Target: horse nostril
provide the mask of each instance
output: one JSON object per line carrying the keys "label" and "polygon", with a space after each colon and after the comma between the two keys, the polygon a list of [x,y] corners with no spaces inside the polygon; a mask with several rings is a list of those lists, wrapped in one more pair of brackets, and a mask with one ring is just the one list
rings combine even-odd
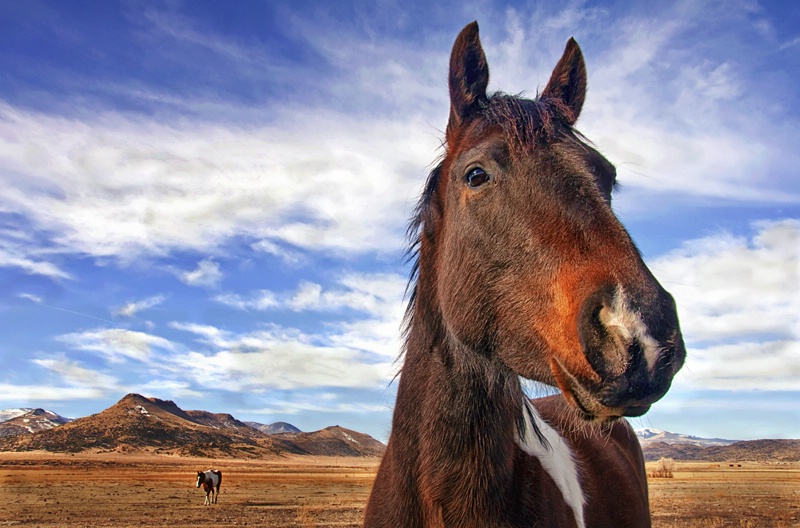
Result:
{"label": "horse nostril", "polygon": [[593,370],[603,378],[605,374],[605,362],[603,356],[603,344],[607,337],[607,333],[605,327],[602,322],[601,313],[603,309],[603,305],[597,305],[590,310],[586,310],[583,319],[581,327],[581,339],[585,356]]}
{"label": "horse nostril", "polygon": [[641,345],[632,333],[631,323],[635,320],[629,312],[618,287],[608,285],[595,292],[584,304],[581,325],[581,338],[584,349],[584,354],[590,366],[603,379],[618,378],[624,375],[637,353],[641,357],[641,350],[636,350]]}

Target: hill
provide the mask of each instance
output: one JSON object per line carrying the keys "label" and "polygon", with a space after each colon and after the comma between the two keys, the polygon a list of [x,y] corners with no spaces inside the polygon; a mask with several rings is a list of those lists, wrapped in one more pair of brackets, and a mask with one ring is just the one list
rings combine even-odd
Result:
{"label": "hill", "polygon": [[695,436],[671,432],[657,429],[647,428],[636,430],[637,437],[642,447],[660,442],[668,444],[687,444],[705,447],[720,445],[728,445],[733,444],[737,440],[728,440],[716,438],[703,438]]}
{"label": "hill", "polygon": [[293,425],[286,422],[277,422],[270,424],[263,424],[256,422],[244,422],[249,426],[270,435],[284,433],[298,433],[302,432],[300,429]]}
{"label": "hill", "polygon": [[690,444],[668,444],[664,442],[656,442],[641,446],[646,460],[657,460],[663,457],[677,460],[692,461],[724,462],[737,461],[778,461],[783,462],[800,461],[800,440],[763,440],[741,441],[726,445],[720,445],[702,446]]}
{"label": "hill", "polygon": [[34,409],[18,409],[5,411],[3,415],[6,419],[0,422],[0,437],[21,435],[50,429],[70,422],[71,420],[51,411],[49,411],[39,408]]}
{"label": "hill", "polygon": [[274,436],[288,440],[310,454],[324,455],[367,456],[381,456],[385,450],[386,446],[368,435],[343,428],[337,425],[310,433],[281,433]]}
{"label": "hill", "polygon": [[[348,435],[356,439],[355,443],[340,444],[341,450],[333,449],[329,440],[331,434],[325,430],[314,433],[298,433],[306,436],[296,443],[292,438],[266,434],[226,414],[216,414],[203,411],[184,411],[172,402],[130,393],[114,405],[99,413],[72,421],[64,425],[35,433],[0,438],[0,451],[20,451],[41,450],[53,452],[109,451],[124,452],[148,452],[189,456],[227,457],[246,458],[291,454],[326,454],[350,456],[373,456],[376,452],[375,446],[362,437],[372,438],[343,428],[341,436]],[[315,440],[318,435],[323,440]]]}

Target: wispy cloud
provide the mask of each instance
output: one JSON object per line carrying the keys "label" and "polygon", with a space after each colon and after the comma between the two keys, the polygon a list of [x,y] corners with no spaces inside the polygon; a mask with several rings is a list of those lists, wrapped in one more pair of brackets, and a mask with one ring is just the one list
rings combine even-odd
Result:
{"label": "wispy cloud", "polygon": [[[214,301],[242,310],[289,310],[299,312],[309,311],[324,314],[335,314],[344,311],[353,311],[360,314],[358,319],[346,321],[331,320],[326,323],[327,332],[324,339],[336,346],[361,350],[389,358],[398,358],[402,349],[401,326],[405,308],[404,295],[407,279],[397,274],[379,273],[343,274],[334,285],[326,287],[309,281],[303,281],[292,291],[278,293],[265,290],[259,290],[248,295],[230,294],[215,296]],[[201,327],[196,333],[218,339],[219,331]]]}
{"label": "wispy cloud", "polygon": [[224,276],[218,263],[211,258],[200,261],[195,269],[190,271],[174,270],[175,275],[183,282],[190,286],[209,287],[215,287],[220,283]]}
{"label": "wispy cloud", "polygon": [[145,362],[150,360],[154,349],[170,351],[174,349],[175,345],[165,338],[141,332],[115,328],[116,329],[100,329],[62,335],[57,339],[74,349],[95,353],[113,363],[121,363],[129,359]]}
{"label": "wispy cloud", "polygon": [[98,388],[90,387],[67,387],[55,385],[14,384],[0,383],[0,401],[9,402],[13,404],[19,404],[16,402],[41,402],[45,401],[58,402],[69,400],[95,400],[105,396],[104,392]]}
{"label": "wispy cloud", "polygon": [[267,406],[257,409],[249,411],[255,414],[276,415],[293,415],[308,412],[318,412],[336,414],[388,412],[389,408],[386,404],[378,403],[331,401],[314,395],[312,397],[304,398],[297,398],[290,400],[278,400],[271,398]]}
{"label": "wispy cloud", "polygon": [[319,336],[307,336],[295,330],[274,327],[264,330],[238,334],[206,326],[174,324],[175,328],[199,333],[207,350],[173,354],[167,368],[184,373],[200,386],[226,390],[263,391],[267,389],[298,389],[316,387],[376,387],[390,379],[392,364],[375,362],[356,349],[342,346],[334,346],[318,341]]}
{"label": "wispy cloud", "polygon": [[114,311],[114,315],[125,317],[134,317],[141,311],[149,309],[159,305],[167,298],[163,295],[156,295],[137,301],[132,301],[125,304],[116,310]]}
{"label": "wispy cloud", "polygon": [[[37,231],[62,251],[130,262],[139,255],[160,256],[179,250],[210,251],[241,235],[260,249],[294,262],[300,254],[281,250],[281,246],[351,255],[369,252],[396,252],[403,244],[403,229],[427,167],[435,156],[447,114],[445,81],[446,52],[393,40],[360,42],[357,36],[319,31],[296,20],[305,42],[329,62],[332,69],[325,107],[316,99],[275,107],[266,118],[245,125],[188,117],[165,122],[110,111],[90,118],[66,118],[0,104],[0,166],[3,175],[3,208],[30,218]],[[713,7],[681,4],[653,17],[633,14],[617,20],[616,15],[596,8],[538,9],[535,14],[508,11],[503,24],[486,23],[483,35],[493,72],[492,85],[507,91],[534,90],[546,80],[570,30],[585,38],[590,72],[590,94],[579,126],[621,169],[621,180],[628,189],[675,195],[699,195],[747,201],[798,202],[800,187],[773,176],[798,163],[790,139],[798,135],[793,123],[774,119],[779,111],[744,69],[748,66],[710,46],[704,54],[693,54],[682,45],[685,33],[696,30],[701,21],[739,16]],[[249,60],[262,55],[251,43],[225,43],[222,37],[195,29],[185,18],[174,27],[155,11],[149,18],[156,27],[188,45],[206,47],[246,68]],[[65,271],[26,252],[0,254],[0,263],[55,277],[69,278]],[[358,99],[373,101],[368,118],[347,102]],[[258,111],[229,104],[228,116]],[[635,210],[636,192],[623,194],[621,200]]]}
{"label": "wispy cloud", "polygon": [[782,50],[781,51],[796,47],[796,46],[800,45],[800,37],[796,37],[796,38],[790,40],[780,45],[779,50]]}
{"label": "wispy cloud", "polygon": [[27,299],[33,302],[38,304],[43,302],[43,298],[39,296],[34,294],[26,293],[22,293],[17,296],[21,298]]}
{"label": "wispy cloud", "polygon": [[260,290],[253,293],[248,296],[232,293],[221,294],[213,297],[213,300],[222,304],[241,310],[254,310],[259,311],[271,309],[280,306],[274,293],[267,290]]}
{"label": "wispy cloud", "polygon": [[89,389],[104,393],[114,390],[119,390],[119,378],[90,369],[85,368],[76,362],[62,357],[63,358],[33,359],[33,363],[50,371],[58,375],[63,382],[70,386],[75,387]]}
{"label": "wispy cloud", "polygon": [[281,246],[274,242],[269,240],[260,240],[250,245],[254,250],[276,256],[282,259],[287,264],[297,266],[304,264],[307,260],[305,256],[300,252],[291,250]]}
{"label": "wispy cloud", "polygon": [[346,274],[338,279],[338,286],[326,288],[319,284],[303,280],[294,291],[276,293],[268,290],[259,290],[247,296],[236,294],[225,294],[214,297],[215,301],[240,309],[268,310],[281,308],[296,311],[317,311],[322,312],[349,309],[377,316],[387,313],[387,308],[401,304],[406,284],[406,278],[395,274],[373,274]]}
{"label": "wispy cloud", "polygon": [[73,279],[72,275],[65,271],[55,264],[42,259],[34,255],[35,249],[29,248],[15,247],[0,238],[0,268],[16,268],[21,270],[30,275],[38,275],[48,277],[54,279]]}
{"label": "wispy cloud", "polygon": [[[668,207],[682,197],[714,197],[746,202],[800,202],[800,185],[786,177],[799,160],[788,142],[799,133],[796,122],[782,118],[786,110],[760,86],[763,79],[755,73],[750,58],[773,44],[759,35],[725,33],[732,40],[723,47],[710,42],[701,45],[688,36],[710,31],[709,20],[722,31],[731,23],[747,24],[760,17],[739,5],[677,2],[648,15],[634,11],[626,15],[597,8],[548,8],[541,6],[535,13],[507,11],[507,33],[482,32],[493,74],[491,86],[514,93],[522,90],[531,93],[545,82],[569,35],[575,35],[586,53],[589,78],[587,101],[577,127],[618,167],[619,178],[627,192],[620,194],[620,203],[633,214],[643,207]],[[658,200],[642,201],[642,193],[664,193]]]}

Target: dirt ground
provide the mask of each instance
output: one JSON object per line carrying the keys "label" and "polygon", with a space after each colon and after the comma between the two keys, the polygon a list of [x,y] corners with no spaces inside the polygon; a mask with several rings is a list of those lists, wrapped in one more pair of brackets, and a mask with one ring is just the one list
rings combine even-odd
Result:
{"label": "dirt ground", "polygon": [[[309,527],[358,527],[378,463],[378,459],[318,457],[295,457],[266,460],[217,460],[125,455],[63,455],[20,453],[0,453],[0,526],[123,528],[144,527],[248,526]],[[651,479],[650,483],[654,528],[777,528],[800,527],[800,465],[751,464],[730,468],[727,464],[679,463],[673,479]],[[218,505],[203,507],[204,493],[194,487],[196,471],[212,467],[223,470],[223,481]]]}

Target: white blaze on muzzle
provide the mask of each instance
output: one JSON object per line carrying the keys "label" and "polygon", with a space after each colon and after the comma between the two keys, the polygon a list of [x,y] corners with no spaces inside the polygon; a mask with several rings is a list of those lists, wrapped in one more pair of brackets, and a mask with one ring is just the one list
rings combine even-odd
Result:
{"label": "white blaze on muzzle", "polygon": [[623,286],[617,286],[610,307],[604,307],[599,314],[599,319],[606,329],[618,339],[622,348],[626,350],[635,343],[639,344],[649,372],[654,373],[656,363],[664,348],[650,334],[639,313],[632,309],[627,301]]}

